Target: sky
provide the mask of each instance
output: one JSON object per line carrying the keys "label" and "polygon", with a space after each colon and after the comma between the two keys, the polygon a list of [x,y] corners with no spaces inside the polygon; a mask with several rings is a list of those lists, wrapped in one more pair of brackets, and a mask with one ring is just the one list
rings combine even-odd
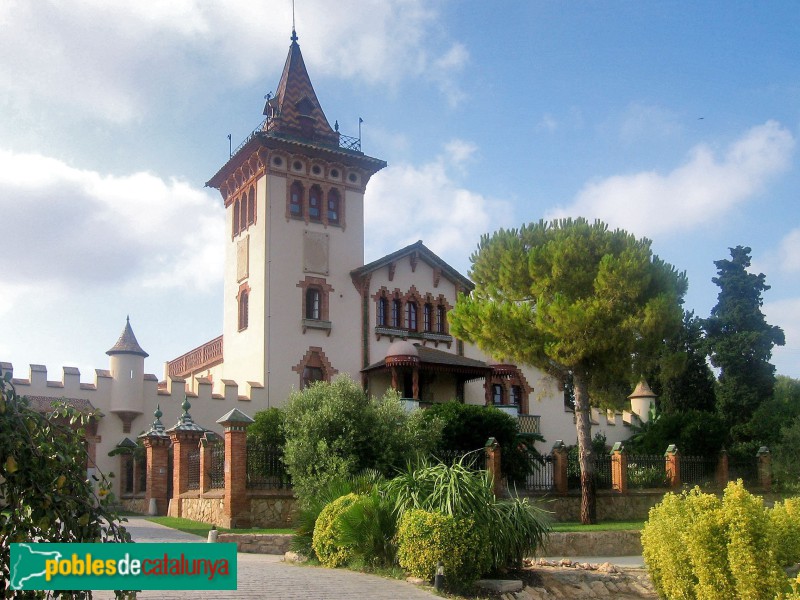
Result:
{"label": "sky", "polygon": [[[654,252],[689,276],[685,307],[706,318],[717,299],[714,261],[729,258],[729,247],[751,246],[753,272],[767,275],[763,309],[769,323],[784,328],[787,344],[772,354],[778,373],[800,378],[800,163],[797,148],[800,126],[800,8],[795,0],[758,3],[735,0],[701,2],[404,0],[296,0],[295,17],[300,46],[322,108],[346,135],[357,136],[362,117],[362,149],[390,165],[371,179],[365,198],[366,262],[420,240],[465,275],[482,233],[563,216],[597,218],[651,240]],[[3,0],[0,13],[0,361],[13,363],[16,377],[27,377],[29,363],[47,365],[49,380],[60,380],[62,366],[78,366],[86,383],[109,364],[104,352],[116,342],[128,315],[139,342],[150,355],[145,369],[163,378],[163,363],[221,334],[224,215],[220,194],[203,184],[227,161],[229,133],[235,147],[261,122],[265,94],[276,89],[289,47],[292,22],[291,0],[174,0],[156,3],[109,0]]]}

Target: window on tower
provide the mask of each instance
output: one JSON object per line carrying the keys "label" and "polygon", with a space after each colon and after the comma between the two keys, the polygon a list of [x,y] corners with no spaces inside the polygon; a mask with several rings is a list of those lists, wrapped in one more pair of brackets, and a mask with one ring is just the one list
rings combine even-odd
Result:
{"label": "window on tower", "polygon": [[234,203],[232,210],[232,219],[233,217],[232,226],[232,236],[236,236],[240,230],[240,202],[238,198]]}
{"label": "window on tower", "polygon": [[290,192],[289,212],[292,217],[303,217],[303,204],[304,190],[302,185],[297,180],[291,185]]}
{"label": "window on tower", "polygon": [[315,287],[309,287],[306,291],[306,308],[305,315],[307,319],[319,320],[321,317],[321,293],[319,288]]}
{"label": "window on tower", "polygon": [[321,197],[322,195],[320,187],[315,185],[309,189],[309,219],[312,220],[317,221],[321,220]]}
{"label": "window on tower", "polygon": [[327,218],[329,224],[339,224],[340,220],[340,196],[338,190],[333,188],[328,191],[327,206]]}
{"label": "window on tower", "polygon": [[241,288],[240,289],[238,301],[238,327],[239,331],[247,329],[249,317],[249,289],[246,285]]}
{"label": "window on tower", "polygon": [[248,193],[247,212],[247,226],[254,224],[255,220],[255,196],[254,189],[251,187]]}

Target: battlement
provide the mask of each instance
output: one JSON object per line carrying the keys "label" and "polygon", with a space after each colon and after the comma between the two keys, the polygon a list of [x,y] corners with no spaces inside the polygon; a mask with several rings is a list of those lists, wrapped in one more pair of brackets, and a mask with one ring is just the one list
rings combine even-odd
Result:
{"label": "battlement", "polygon": [[0,362],[0,374],[11,373],[11,380],[20,395],[33,394],[59,396],[71,396],[75,395],[84,396],[86,392],[95,392],[110,387],[111,374],[108,370],[96,369],[94,382],[81,382],[79,368],[66,366],[62,367],[62,375],[60,380],[48,380],[48,372],[46,366],[38,364],[29,364],[28,378],[14,377],[14,371],[13,364],[8,362]]}

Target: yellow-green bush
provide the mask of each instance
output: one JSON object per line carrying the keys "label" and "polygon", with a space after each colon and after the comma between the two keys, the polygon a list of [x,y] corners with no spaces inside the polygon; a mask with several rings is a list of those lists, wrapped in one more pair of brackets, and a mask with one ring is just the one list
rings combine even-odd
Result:
{"label": "yellow-green bush", "polygon": [[449,584],[462,585],[470,583],[486,572],[491,563],[491,557],[485,540],[481,539],[480,533],[473,520],[469,518],[458,519],[442,513],[415,509],[406,512],[399,522],[397,533],[398,550],[397,555],[401,567],[414,576],[429,580],[433,578],[438,560],[443,562],[446,579]]}
{"label": "yellow-green bush", "polygon": [[343,513],[359,499],[358,494],[350,493],[330,502],[320,513],[315,523],[313,536],[312,547],[321,563],[327,567],[334,568],[346,564],[353,556],[352,548],[340,544],[337,539],[339,535],[339,517]]}
{"label": "yellow-green bush", "polygon": [[[713,495],[702,493],[698,488],[680,495],[668,494],[650,512],[650,517],[642,532],[643,555],[655,588],[664,597],[674,600],[774,600],[789,589],[789,582],[781,566],[794,561],[794,540],[800,541],[799,505],[794,501],[789,501],[773,510],[765,508],[762,499],[747,492],[740,481],[728,484],[721,500]],[[785,544],[785,549],[777,550],[779,544]]]}
{"label": "yellow-green bush", "polygon": [[787,565],[800,562],[800,498],[791,498],[782,503],[776,502],[770,515],[775,543],[776,557],[780,565]]}

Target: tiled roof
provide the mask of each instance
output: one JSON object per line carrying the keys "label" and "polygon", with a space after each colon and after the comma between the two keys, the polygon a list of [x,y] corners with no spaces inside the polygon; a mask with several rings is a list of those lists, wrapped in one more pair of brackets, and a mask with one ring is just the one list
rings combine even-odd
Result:
{"label": "tiled roof", "polygon": [[[305,65],[295,32],[293,31],[291,44],[281,78],[274,98],[270,99],[264,113],[269,114],[269,107],[277,110],[277,115],[265,122],[264,129],[273,133],[284,134],[295,137],[318,140],[338,145],[338,136],[331,127],[319,103]],[[309,137],[309,123],[314,133]]]}
{"label": "tiled roof", "polygon": [[62,400],[69,406],[83,413],[88,413],[96,410],[89,400],[85,399],[67,398],[59,398],[43,396],[34,396],[28,395],[26,397],[32,410],[39,413],[47,413],[53,410],[53,403]]}
{"label": "tiled roof", "polygon": [[[417,344],[415,344],[419,357],[420,368],[437,369],[472,374],[476,376],[485,376],[492,372],[492,367],[483,361],[469,358],[460,355],[431,348]],[[362,370],[364,372],[380,369],[385,367],[385,359],[372,364]]]}
{"label": "tiled roof", "polygon": [[124,329],[116,344],[105,353],[109,355],[118,354],[133,354],[141,356],[145,358],[149,356],[140,346],[131,328],[129,318],[128,318]]}

